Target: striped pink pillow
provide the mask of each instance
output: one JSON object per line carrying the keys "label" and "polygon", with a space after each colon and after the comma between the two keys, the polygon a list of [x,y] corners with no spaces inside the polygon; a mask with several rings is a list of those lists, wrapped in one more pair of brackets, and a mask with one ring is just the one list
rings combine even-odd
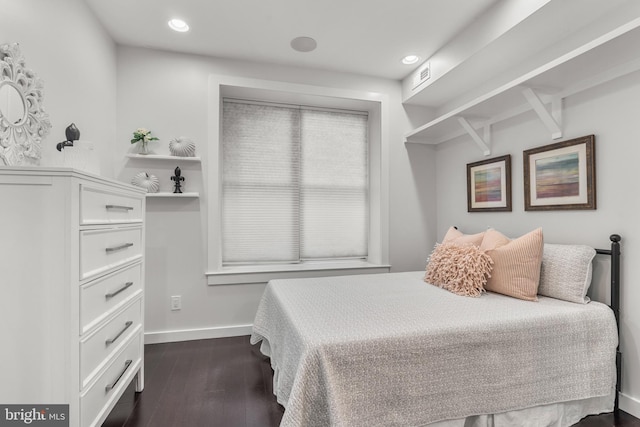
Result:
{"label": "striped pink pillow", "polygon": [[511,240],[496,230],[490,229],[486,231],[480,249],[486,251],[493,261],[493,269],[485,287],[485,290],[503,294],[524,300],[537,301],[537,295],[543,251],[543,230],[539,228],[516,239]]}

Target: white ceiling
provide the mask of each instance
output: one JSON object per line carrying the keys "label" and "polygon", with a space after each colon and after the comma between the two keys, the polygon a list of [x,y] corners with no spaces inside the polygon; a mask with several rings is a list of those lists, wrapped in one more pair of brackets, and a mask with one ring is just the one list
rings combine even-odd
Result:
{"label": "white ceiling", "polygon": [[[418,64],[411,66],[403,65],[400,61],[406,54],[418,54],[424,61],[499,0],[197,0],[85,0],[117,43],[212,56],[240,59],[363,74],[399,80],[408,75]],[[290,46],[290,41],[297,36],[313,37],[319,45],[315,51],[306,53],[296,52]],[[186,33],[177,33],[169,29],[166,21],[176,17],[187,21],[192,30]]]}

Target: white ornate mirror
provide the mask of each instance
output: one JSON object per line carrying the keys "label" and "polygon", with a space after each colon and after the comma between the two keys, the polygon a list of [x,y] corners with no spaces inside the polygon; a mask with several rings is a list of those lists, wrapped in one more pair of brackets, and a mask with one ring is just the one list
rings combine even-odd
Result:
{"label": "white ornate mirror", "polygon": [[18,44],[0,44],[0,165],[35,165],[39,164],[41,153],[40,145],[42,138],[47,135],[51,127],[48,116],[43,109],[43,86],[41,81],[32,70],[27,69]]}

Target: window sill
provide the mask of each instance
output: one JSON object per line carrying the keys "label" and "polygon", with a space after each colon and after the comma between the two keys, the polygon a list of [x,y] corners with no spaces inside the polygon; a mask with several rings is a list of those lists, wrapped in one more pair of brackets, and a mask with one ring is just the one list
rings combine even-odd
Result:
{"label": "window sill", "polygon": [[390,265],[373,264],[365,261],[345,261],[343,262],[310,262],[298,264],[270,265],[260,265],[225,267],[220,270],[206,273],[208,285],[223,285],[236,284],[265,283],[273,279],[299,278],[333,276],[361,274],[386,273],[390,271]]}

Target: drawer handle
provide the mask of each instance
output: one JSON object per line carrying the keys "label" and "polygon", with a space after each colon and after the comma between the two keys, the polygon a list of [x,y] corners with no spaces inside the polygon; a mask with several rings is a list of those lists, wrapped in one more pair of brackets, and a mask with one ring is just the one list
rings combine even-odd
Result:
{"label": "drawer handle", "polygon": [[128,248],[134,245],[134,243],[127,243],[114,247],[110,247],[105,249],[106,252],[109,253],[120,250]]}
{"label": "drawer handle", "polygon": [[105,206],[106,210],[134,210],[134,207],[119,205],[107,205]]}
{"label": "drawer handle", "polygon": [[125,373],[131,364],[133,360],[126,360],[124,366],[124,368],[115,380],[110,384],[106,385],[105,390],[107,393],[113,389],[114,388]]}
{"label": "drawer handle", "polygon": [[124,328],[118,332],[118,334],[112,338],[108,339],[105,341],[105,345],[108,346],[112,344],[129,328],[133,323],[132,321],[127,321],[125,324]]}
{"label": "drawer handle", "polygon": [[117,290],[116,291],[105,294],[105,299],[109,300],[110,299],[114,297],[120,293],[124,291],[128,288],[133,285],[133,282],[126,282],[124,286]]}

